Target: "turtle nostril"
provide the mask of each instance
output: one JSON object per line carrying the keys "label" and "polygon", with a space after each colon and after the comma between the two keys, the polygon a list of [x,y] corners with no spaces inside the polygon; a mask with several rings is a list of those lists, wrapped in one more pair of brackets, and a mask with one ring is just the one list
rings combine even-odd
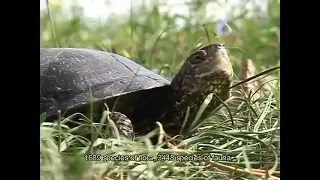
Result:
{"label": "turtle nostril", "polygon": [[217,48],[222,49],[220,48],[224,48],[224,45],[220,44],[217,44]]}

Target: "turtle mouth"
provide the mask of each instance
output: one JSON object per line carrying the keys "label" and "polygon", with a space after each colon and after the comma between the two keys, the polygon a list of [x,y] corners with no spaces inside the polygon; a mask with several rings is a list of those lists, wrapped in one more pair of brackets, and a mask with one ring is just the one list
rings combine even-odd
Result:
{"label": "turtle mouth", "polygon": [[226,60],[230,59],[228,57],[228,55],[226,51],[225,48],[219,48],[221,49],[217,49],[217,51],[216,56],[217,60],[223,60],[225,58]]}

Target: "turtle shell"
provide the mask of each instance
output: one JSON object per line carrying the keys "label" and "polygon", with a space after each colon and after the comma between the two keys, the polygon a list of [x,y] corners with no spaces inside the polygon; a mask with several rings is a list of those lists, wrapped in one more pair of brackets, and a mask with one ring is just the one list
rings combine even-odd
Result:
{"label": "turtle shell", "polygon": [[94,101],[104,100],[130,93],[160,87],[167,86],[171,83],[167,79],[153,72],[122,56],[108,52],[82,48],[40,48],[40,113],[46,112],[48,117],[56,114],[58,109],[62,111],[69,109],[73,109],[89,103],[91,95]]}

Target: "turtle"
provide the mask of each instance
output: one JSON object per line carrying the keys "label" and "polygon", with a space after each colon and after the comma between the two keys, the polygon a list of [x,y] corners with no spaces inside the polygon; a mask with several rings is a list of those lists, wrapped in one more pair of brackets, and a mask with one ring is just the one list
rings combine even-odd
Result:
{"label": "turtle", "polygon": [[155,128],[157,121],[161,123],[165,132],[169,135],[178,135],[185,136],[187,132],[181,129],[186,129],[190,126],[198,111],[201,105],[208,95],[212,93],[215,95],[202,113],[201,118],[206,118],[217,107],[230,96],[230,87],[232,83],[232,76],[233,72],[226,48],[220,43],[213,43],[198,49],[189,55],[171,81],[164,77],[136,63],[135,61],[114,53],[86,48],[40,48],[40,113],[45,112],[48,119],[57,117],[57,111],[59,110],[65,114],[77,112],[88,112],[89,106],[93,104],[93,112],[96,114],[101,114],[105,104],[111,109],[110,117],[116,124],[120,135],[126,138],[133,139],[138,135],[146,134]]}

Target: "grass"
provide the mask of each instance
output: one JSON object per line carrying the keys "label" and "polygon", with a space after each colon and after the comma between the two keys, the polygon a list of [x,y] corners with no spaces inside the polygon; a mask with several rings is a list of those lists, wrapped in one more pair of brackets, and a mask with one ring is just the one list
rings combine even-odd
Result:
{"label": "grass", "polygon": [[[258,169],[268,169],[269,173],[279,175],[280,158],[279,111],[271,94],[247,106],[243,103],[238,106],[232,115],[236,125],[232,127],[229,115],[221,113],[212,116],[208,119],[188,138],[175,145],[169,146],[169,149],[161,147],[165,144],[153,146],[148,138],[152,135],[147,135],[136,142],[127,140],[122,140],[116,136],[110,136],[97,139],[93,142],[81,136],[71,133],[75,129],[71,129],[62,121],[59,128],[58,123],[49,123],[43,122],[40,127],[41,141],[40,145],[41,157],[40,159],[42,180],[53,176],[56,179],[79,179],[89,173],[99,176],[104,176],[114,179],[120,179],[124,177],[131,179],[154,179],[158,178],[163,179],[182,179],[186,178],[193,179],[224,179],[242,177],[250,179],[253,173],[248,173],[245,169],[255,168]],[[112,160],[111,157],[122,156],[123,160]],[[148,161],[143,161],[143,156],[149,156],[153,159]],[[203,158],[205,160],[197,159],[184,159],[192,157]],[[98,132],[98,124],[92,124]],[[113,131],[117,130],[113,127]]]}
{"label": "grass", "polygon": [[[234,96],[217,110],[207,119],[199,119],[187,138],[182,141],[178,140],[169,144],[164,140],[162,144],[152,145],[150,138],[158,133],[157,129],[134,141],[120,139],[113,121],[109,119],[106,111],[100,123],[93,123],[92,118],[82,115],[83,122],[73,128],[67,125],[71,117],[62,118],[56,122],[46,122],[44,113],[40,115],[40,179],[98,179],[103,177],[107,179],[256,179],[266,176],[280,177],[280,90],[279,69],[273,76],[275,80],[265,82],[263,90],[258,99],[253,98],[253,93],[245,92],[242,87],[234,90],[241,92]],[[105,22],[95,23],[84,19],[79,9],[75,9],[72,19],[63,18],[59,6],[50,6],[51,18],[47,11],[41,12],[40,22],[40,41],[41,47],[85,47],[115,52],[132,59],[144,66],[170,79],[179,68],[184,59],[196,48],[203,44],[208,44],[208,35],[212,42],[221,41],[228,47],[235,74],[241,70],[241,62],[245,59],[252,59],[257,68],[258,72],[278,66],[279,60],[280,43],[277,39],[280,33],[277,10],[279,5],[276,1],[269,1],[269,13],[263,28],[259,27],[256,18],[232,17],[229,26],[232,30],[232,34],[212,36],[215,27],[213,23],[199,15],[204,4],[199,4],[190,11],[192,17],[169,16],[165,13],[160,13],[156,6],[146,7],[141,16],[135,16],[135,9],[131,18],[121,21],[125,17],[112,17]],[[101,134],[99,138],[88,138],[75,132],[83,128],[89,129],[88,133]],[[186,25],[182,28],[173,27],[173,21],[183,18]],[[207,33],[199,22],[206,21]],[[145,161],[146,156],[151,159]],[[124,158],[119,160],[111,158]],[[242,24],[241,28],[236,24]],[[104,128],[105,124],[110,125]]]}

